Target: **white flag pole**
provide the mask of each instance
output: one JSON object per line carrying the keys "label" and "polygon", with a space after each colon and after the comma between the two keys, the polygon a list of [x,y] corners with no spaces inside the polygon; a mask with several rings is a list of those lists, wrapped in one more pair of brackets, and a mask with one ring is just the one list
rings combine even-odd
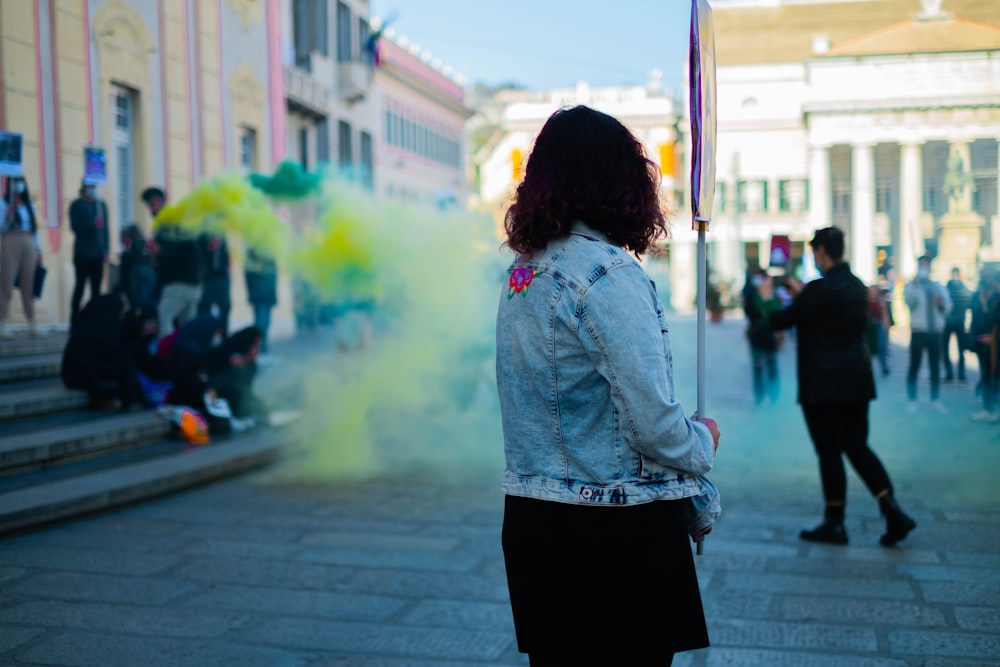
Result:
{"label": "white flag pole", "polygon": [[[700,416],[706,415],[706,346],[707,234],[711,220],[715,188],[716,148],[716,101],[715,50],[711,8],[706,0],[692,0],[689,57],[689,90],[691,138],[691,201],[693,218],[692,229],[698,233],[697,264],[697,411]],[[703,548],[703,537],[697,539],[697,553],[701,555]]]}

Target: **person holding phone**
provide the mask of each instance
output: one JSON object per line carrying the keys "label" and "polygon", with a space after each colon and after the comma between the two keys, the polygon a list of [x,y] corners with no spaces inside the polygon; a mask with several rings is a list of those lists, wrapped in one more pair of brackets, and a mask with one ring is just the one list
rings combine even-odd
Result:
{"label": "person holding phone", "polygon": [[43,335],[36,325],[34,307],[34,288],[36,268],[42,265],[42,255],[35,212],[26,180],[21,177],[8,177],[3,198],[0,202],[0,338],[12,338],[7,322],[9,309],[16,281],[19,285],[24,314],[29,326],[29,336]]}
{"label": "person holding phone", "polygon": [[794,296],[791,306],[782,309],[767,285],[763,288],[770,327],[780,330],[795,326],[798,332],[797,357],[798,397],[808,430],[818,456],[825,507],[823,522],[815,528],[800,531],[800,538],[807,541],[846,545],[849,538],[844,526],[847,483],[843,459],[844,454],[878,501],[887,527],[879,542],[884,546],[892,546],[903,540],[917,525],[895,502],[893,487],[885,467],[868,445],[870,401],[876,397],[874,376],[867,342],[868,290],[865,284],[853,274],[844,258],[845,247],[844,234],[838,227],[817,230],[810,243],[821,278],[803,285],[793,278],[786,278],[784,282]]}

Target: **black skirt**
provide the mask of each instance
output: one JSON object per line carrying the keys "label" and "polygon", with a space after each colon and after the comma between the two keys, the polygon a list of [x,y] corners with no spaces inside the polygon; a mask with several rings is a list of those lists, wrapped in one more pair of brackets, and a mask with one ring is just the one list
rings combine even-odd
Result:
{"label": "black skirt", "polygon": [[691,548],[679,501],[662,501],[622,507],[581,506],[507,495],[502,538],[509,590],[519,651],[535,656],[577,660],[582,664],[622,664],[626,661],[664,661],[677,652],[708,647],[709,641]]}

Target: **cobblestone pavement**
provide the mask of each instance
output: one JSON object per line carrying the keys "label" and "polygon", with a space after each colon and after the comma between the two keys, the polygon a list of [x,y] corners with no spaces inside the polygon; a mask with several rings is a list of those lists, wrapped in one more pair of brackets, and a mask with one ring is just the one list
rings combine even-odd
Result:
{"label": "cobblestone pavement", "polygon": [[[0,541],[0,665],[191,666],[314,666],[418,667],[528,664],[515,648],[499,540],[502,499],[497,487],[502,464],[495,414],[467,422],[464,449],[407,457],[375,451],[395,463],[359,477],[322,482],[297,479],[294,453],[285,464],[163,499]],[[794,343],[788,343],[780,359],[784,391],[777,404],[753,407],[743,324],[734,317],[709,328],[709,414],[719,418],[724,435],[713,479],[723,492],[725,515],[697,560],[713,648],[677,656],[679,667],[738,665],[837,667],[982,667],[1000,664],[1000,425],[972,423],[973,384],[945,386],[942,397],[951,414],[905,413],[903,348],[894,349],[892,375],[879,379],[880,398],[872,405],[872,444],[891,472],[900,503],[917,518],[920,527],[896,550],[878,547],[881,524],[876,505],[855,476],[849,475],[848,547],[811,546],[796,539],[799,529],[817,522],[822,508],[815,460],[794,396]],[[693,409],[693,319],[677,317],[672,332],[681,399]],[[576,613],[584,601],[568,601],[566,613]]]}

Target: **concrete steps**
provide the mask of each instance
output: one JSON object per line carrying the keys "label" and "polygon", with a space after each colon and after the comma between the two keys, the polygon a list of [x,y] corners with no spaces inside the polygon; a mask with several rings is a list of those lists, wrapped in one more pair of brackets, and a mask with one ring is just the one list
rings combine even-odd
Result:
{"label": "concrete steps", "polygon": [[0,535],[54,521],[110,508],[181,490],[251,469],[273,460],[280,454],[288,434],[280,430],[264,428],[227,440],[193,448],[174,441],[173,452],[147,460],[51,481],[0,494]]}
{"label": "concrete steps", "polygon": [[62,349],[66,340],[65,335],[42,338],[19,337],[0,341],[0,535],[165,494],[248,470],[276,458],[291,436],[285,428],[259,428],[194,448],[172,435],[173,427],[151,410],[136,412],[101,412],[89,408],[90,400],[85,392],[65,390],[59,377]]}

